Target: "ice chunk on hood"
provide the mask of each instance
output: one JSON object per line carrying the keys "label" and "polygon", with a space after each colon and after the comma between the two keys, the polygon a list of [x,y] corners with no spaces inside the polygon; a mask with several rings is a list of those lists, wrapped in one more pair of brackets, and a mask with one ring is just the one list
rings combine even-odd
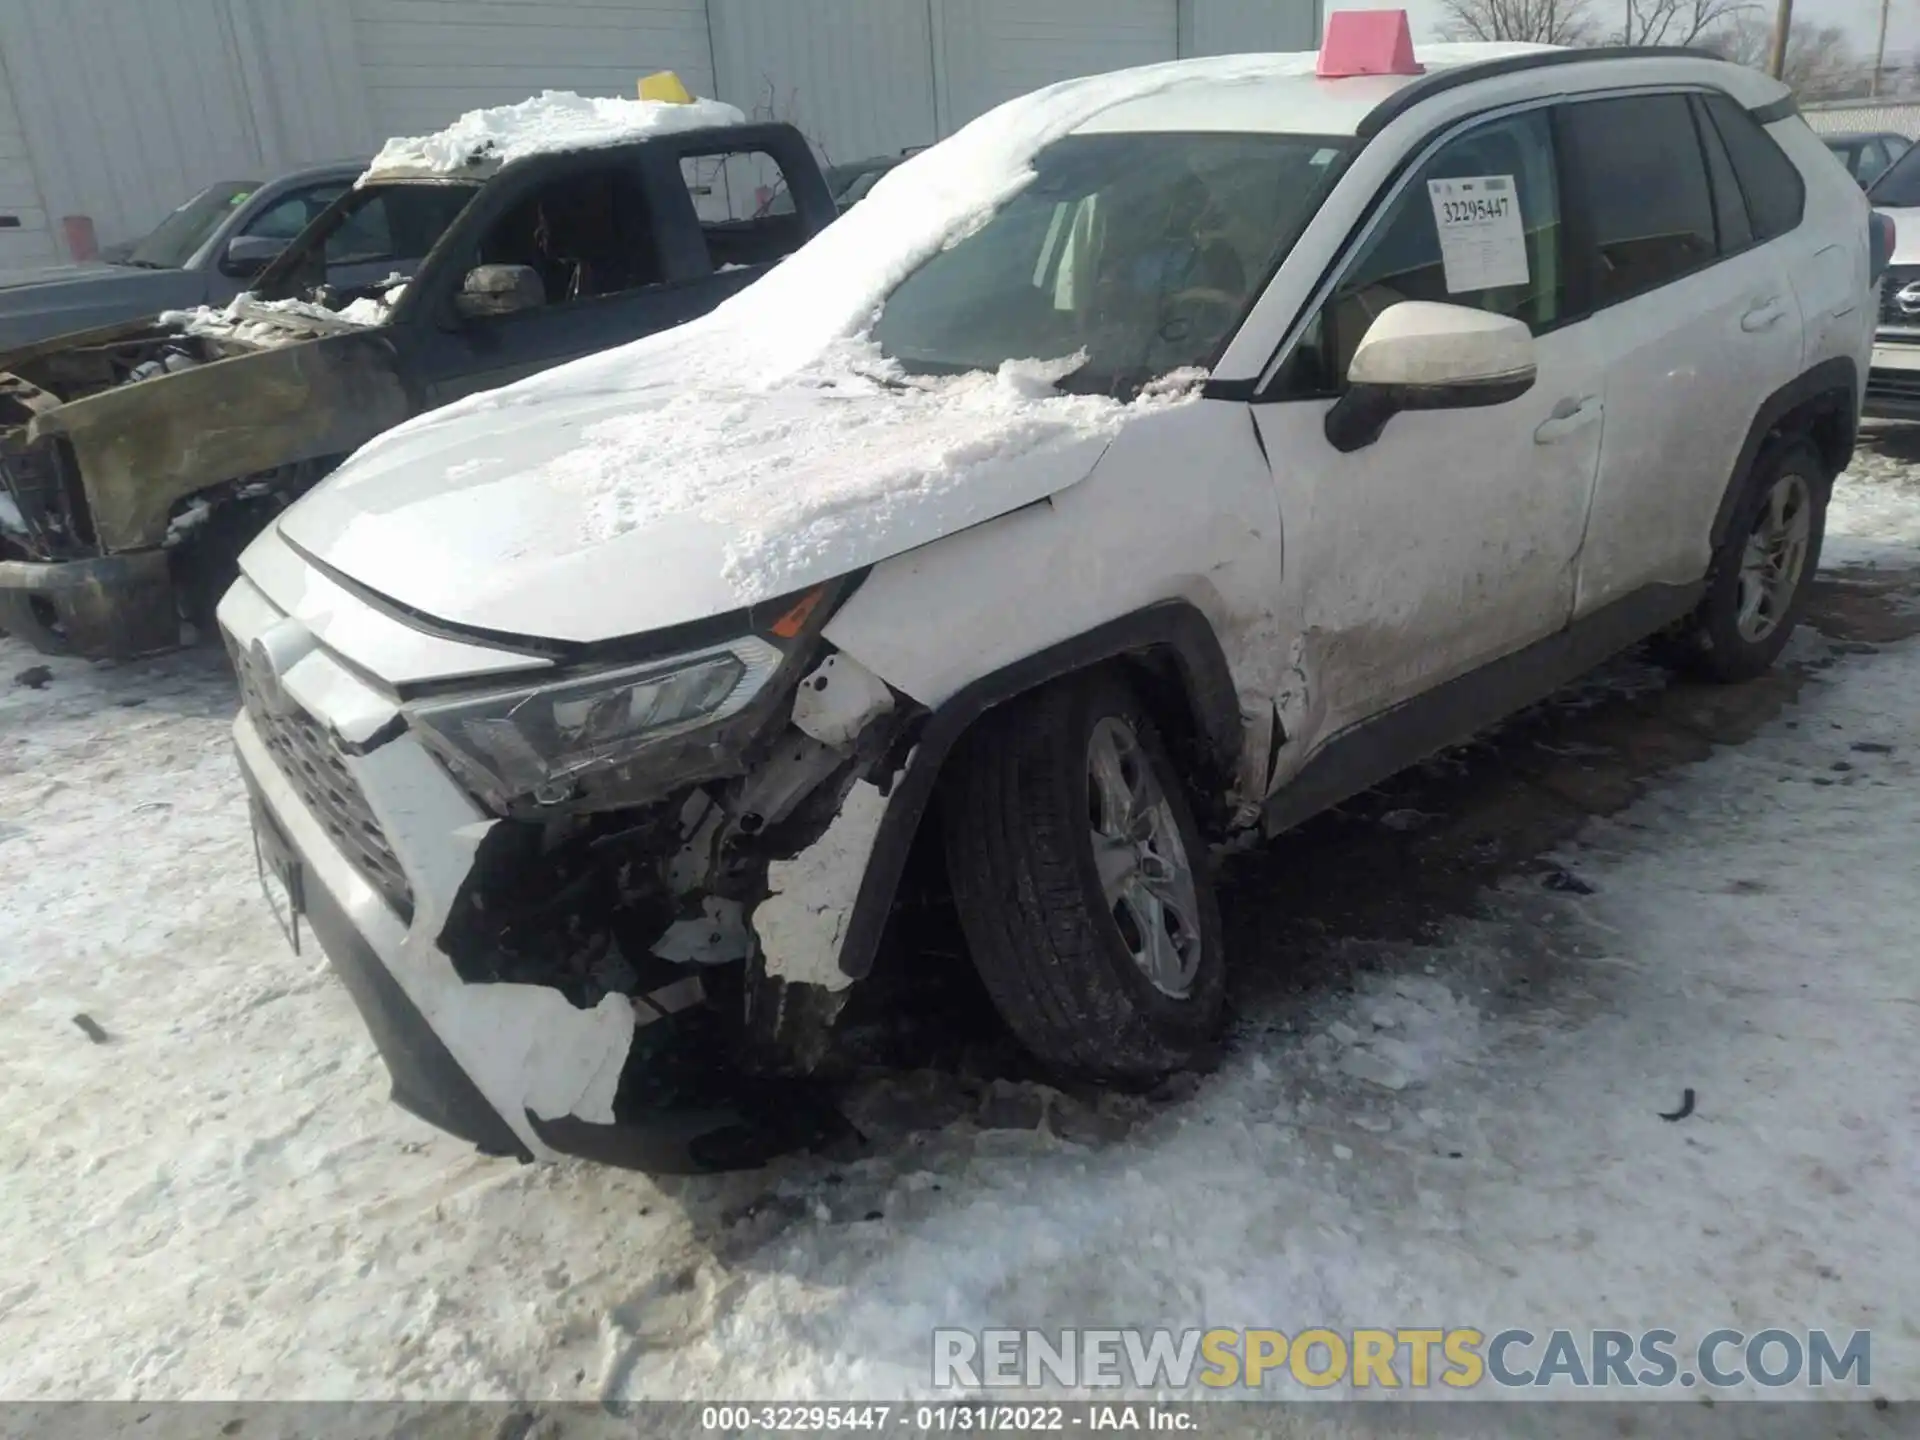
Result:
{"label": "ice chunk on hood", "polygon": [[584,97],[574,92],[548,91],[526,101],[467,112],[445,129],[430,135],[389,139],[358,182],[362,184],[389,178],[487,173],[533,154],[594,149],[622,144],[660,134],[745,123],[745,114],[733,105],[705,98],[683,103],[604,97]]}

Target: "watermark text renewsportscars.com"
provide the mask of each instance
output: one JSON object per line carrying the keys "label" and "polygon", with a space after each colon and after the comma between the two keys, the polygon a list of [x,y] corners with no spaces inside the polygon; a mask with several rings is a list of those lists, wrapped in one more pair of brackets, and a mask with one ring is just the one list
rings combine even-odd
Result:
{"label": "watermark text renewsportscars.com", "polygon": [[1553,1329],[1549,1330],[1403,1327],[1336,1329],[1155,1329],[936,1329],[932,1337],[932,1383],[936,1388],[963,1390],[1057,1387],[1168,1392],[1297,1385],[1316,1390],[1344,1385],[1366,1390],[1589,1389],[1636,1391],[1682,1388],[1789,1387],[1857,1389],[1871,1385],[1871,1331],[1771,1328],[1752,1331],[1717,1329],[1686,1343],[1672,1330]]}

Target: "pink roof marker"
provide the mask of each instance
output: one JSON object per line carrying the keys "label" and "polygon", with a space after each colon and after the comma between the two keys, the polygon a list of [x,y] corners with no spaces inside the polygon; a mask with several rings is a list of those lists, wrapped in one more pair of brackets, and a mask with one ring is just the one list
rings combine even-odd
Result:
{"label": "pink roof marker", "polygon": [[1368,75],[1420,75],[1426,68],[1415,60],[1408,16],[1405,10],[1341,10],[1329,14],[1323,44],[1317,59],[1316,73],[1319,78],[1345,78]]}

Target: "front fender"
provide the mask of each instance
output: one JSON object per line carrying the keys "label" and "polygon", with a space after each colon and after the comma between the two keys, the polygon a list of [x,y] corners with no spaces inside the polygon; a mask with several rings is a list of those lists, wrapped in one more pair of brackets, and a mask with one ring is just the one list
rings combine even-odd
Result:
{"label": "front fender", "polygon": [[73,448],[100,546],[108,553],[159,545],[176,502],[211,486],[302,460],[345,454],[407,417],[410,407],[399,378],[393,346],[382,333],[370,331],[278,346],[107,390],[50,410],[34,421],[33,436],[62,435]]}
{"label": "front fender", "polygon": [[989,709],[1053,680],[1125,655],[1155,652],[1169,654],[1177,667],[1206,760],[1223,775],[1230,775],[1242,745],[1242,718],[1227,661],[1210,622],[1194,605],[1180,599],[1148,606],[1028,656],[976,680],[946,700],[927,719],[901,772],[891,785],[870,833],[861,836],[868,857],[839,948],[839,967],[846,976],[857,979],[870,972],[911,846],[949,753],[968,728]]}

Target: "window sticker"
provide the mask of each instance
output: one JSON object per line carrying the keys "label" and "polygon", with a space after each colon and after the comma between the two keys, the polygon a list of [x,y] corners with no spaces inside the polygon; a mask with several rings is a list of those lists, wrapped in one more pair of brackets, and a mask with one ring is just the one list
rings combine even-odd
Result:
{"label": "window sticker", "polygon": [[1511,175],[1429,180],[1428,188],[1441,249],[1447,292],[1456,294],[1530,283],[1530,274],[1515,180]]}

